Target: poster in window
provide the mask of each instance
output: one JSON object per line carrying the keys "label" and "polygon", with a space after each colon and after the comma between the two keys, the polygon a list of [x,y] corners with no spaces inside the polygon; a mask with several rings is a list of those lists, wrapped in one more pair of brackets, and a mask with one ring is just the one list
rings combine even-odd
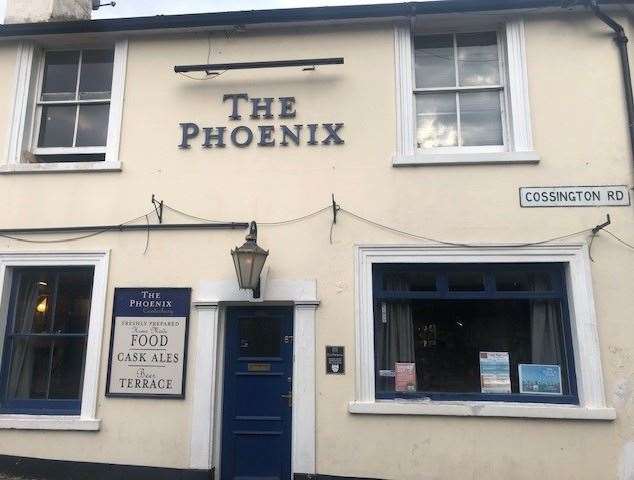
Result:
{"label": "poster in window", "polygon": [[115,292],[106,395],[115,397],[160,398],[184,398],[185,384],[188,320],[190,308],[191,290],[187,288],[117,288]]}
{"label": "poster in window", "polygon": [[562,395],[562,389],[561,370],[559,365],[523,364],[519,364],[519,381],[520,393],[524,393],[548,395]]}
{"label": "poster in window", "polygon": [[480,358],[481,393],[491,393],[504,394],[511,393],[509,352],[480,352],[479,356]]}
{"label": "poster in window", "polygon": [[417,388],[416,375],[416,368],[415,363],[395,363],[395,391],[400,392],[416,392]]}

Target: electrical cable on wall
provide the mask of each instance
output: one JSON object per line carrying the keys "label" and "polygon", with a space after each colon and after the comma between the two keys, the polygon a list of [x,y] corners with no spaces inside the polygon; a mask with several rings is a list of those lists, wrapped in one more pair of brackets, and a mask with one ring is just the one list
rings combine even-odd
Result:
{"label": "electrical cable on wall", "polygon": [[152,210],[144,214],[114,226],[110,226],[97,231],[86,234],[73,237],[68,237],[59,239],[41,240],[33,240],[6,234],[0,233],[0,237],[24,243],[43,244],[66,243],[72,242],[97,236],[111,231],[115,231],[126,225],[129,225],[146,217],[149,226],[149,216],[156,212]]}
{"label": "electrical cable on wall", "polygon": [[[271,227],[284,226],[308,220],[330,211],[332,215],[332,220],[330,228],[330,243],[333,244],[333,233],[337,218],[337,213],[341,212],[352,219],[392,233],[411,238],[441,245],[466,248],[486,248],[487,244],[477,244],[444,240],[411,232],[380,223],[339,205],[335,202],[333,194],[332,204],[300,216],[282,220],[257,222],[259,226]],[[65,237],[56,239],[36,240],[4,233],[0,233],[0,237],[20,242],[38,244],[68,243],[98,236],[109,232],[126,231],[122,228],[145,218],[147,229],[144,254],[149,251],[151,226],[149,217],[156,215],[158,221],[158,211],[154,208],[149,212],[117,225],[110,226],[90,233],[73,237]],[[508,245],[517,248],[536,246],[588,233],[592,234],[589,242],[590,255],[593,262],[591,249],[595,238],[601,230],[605,232],[625,247],[634,250],[634,246],[605,227],[611,224],[608,214],[608,221],[604,223],[570,233],[548,238],[539,241]],[[189,213],[161,202],[165,209],[182,216],[205,223],[197,224],[179,224],[153,225],[157,227],[166,227],[177,226],[185,229],[189,228],[222,226],[220,227],[235,228],[243,224],[236,222],[229,222],[211,219],[195,215]],[[45,233],[43,232],[29,232],[29,229],[24,229],[24,233]],[[157,201],[154,195],[152,200],[153,206]],[[73,230],[78,227],[66,227]],[[64,227],[57,229],[63,231]]]}
{"label": "electrical cable on wall", "polygon": [[[184,72],[177,72],[181,75],[192,80],[200,81],[204,81],[213,80],[219,77],[229,70],[225,70],[221,72],[205,72],[206,77],[196,77],[188,74]],[[207,64],[212,64],[212,32],[208,32],[208,45],[207,60]],[[225,32],[225,36],[228,40],[231,36]]]}
{"label": "electrical cable on wall", "polygon": [[[350,210],[344,208],[334,203],[334,197],[332,202],[336,208],[333,212],[333,221],[331,225],[331,234],[330,239],[332,244],[332,232],[335,222],[335,212],[340,211],[358,221],[363,222],[387,231],[412,238],[442,245],[466,248],[482,248],[487,245],[475,244],[442,240],[427,236],[417,234],[385,225],[365,217]],[[587,228],[570,233],[534,242],[529,242],[518,244],[508,245],[511,247],[521,248],[525,247],[536,246],[588,233],[592,233],[592,237],[596,236],[600,230],[604,230],[624,245],[634,250],[634,246],[621,239],[605,228],[605,226],[610,224],[609,220],[604,224]],[[302,216],[285,220],[269,222],[256,222],[261,226],[280,226],[294,223],[312,218],[333,209],[333,205],[329,205]],[[170,206],[166,204],[165,207],[172,211],[193,219],[208,222],[221,222],[218,220],[212,220],[207,218],[196,216]]]}

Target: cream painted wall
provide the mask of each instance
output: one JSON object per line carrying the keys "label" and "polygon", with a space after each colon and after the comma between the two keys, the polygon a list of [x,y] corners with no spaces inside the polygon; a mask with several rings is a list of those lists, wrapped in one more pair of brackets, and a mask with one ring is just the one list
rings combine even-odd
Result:
{"label": "cream painted wall", "polygon": [[[392,168],[395,135],[393,39],[390,25],[291,29],[212,36],[213,61],[242,61],[283,58],[344,56],[346,65],[306,72],[296,69],[229,72],[214,80],[194,81],[173,74],[173,65],[206,61],[207,35],[135,36],[130,41],[121,151],[123,173],[0,175],[1,227],[118,223],[152,210],[149,201],[152,192],[179,209],[217,220],[265,222],[296,217],[327,205],[333,192],[342,206],[381,222],[429,236],[463,242],[532,242],[593,226],[612,214],[614,232],[633,242],[634,226],[631,208],[519,209],[516,189],[525,185],[633,184],[617,52],[606,30],[593,18],[561,14],[527,18],[527,54],[535,145],[543,160],[537,165],[517,165]],[[341,215],[329,243],[330,217],[326,214],[292,226],[260,227],[259,243],[272,251],[268,261],[272,278],[316,278],[321,305],[317,312],[317,465],[318,473],[402,480],[470,478],[512,479],[632,479],[634,428],[634,361],[631,288],[634,254],[602,233],[593,244],[593,276],[608,404],[617,408],[616,422],[595,422],[479,418],[366,416],[347,414],[347,403],[354,398],[354,291],[353,245],[361,243],[413,243]],[[188,467],[192,381],[188,381],[186,401],[121,400],[104,398],[109,324],[104,336],[98,415],[104,421],[99,433],[0,431],[0,454],[176,467]],[[229,249],[242,242],[243,232],[153,232],[145,255],[145,233],[112,233],[70,244],[37,247],[0,239],[0,250],[112,249],[107,316],[111,315],[113,288],[121,286],[193,286],[200,281],[233,278]],[[178,122],[194,121],[204,126],[230,126],[229,105],[220,103],[223,93],[244,93],[254,96],[296,96],[298,116],[290,123],[345,122],[345,146],[201,149],[180,152]],[[10,44],[0,46],[0,111],[9,112],[15,51]],[[345,376],[325,376],[322,366],[325,344],[346,345],[348,372]],[[0,115],[0,131],[6,131],[8,115]],[[192,380],[196,366],[190,361],[187,380]],[[245,119],[238,124],[266,124]],[[166,221],[181,220],[170,212]],[[197,332],[194,314],[191,335]]]}

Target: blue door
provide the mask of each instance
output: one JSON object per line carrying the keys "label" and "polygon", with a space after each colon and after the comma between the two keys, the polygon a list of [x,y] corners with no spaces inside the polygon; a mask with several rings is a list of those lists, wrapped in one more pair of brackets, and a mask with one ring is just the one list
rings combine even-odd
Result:
{"label": "blue door", "polygon": [[226,324],[222,440],[221,480],[289,480],[291,476],[291,450],[293,323],[292,309],[284,307],[235,307],[228,310]]}

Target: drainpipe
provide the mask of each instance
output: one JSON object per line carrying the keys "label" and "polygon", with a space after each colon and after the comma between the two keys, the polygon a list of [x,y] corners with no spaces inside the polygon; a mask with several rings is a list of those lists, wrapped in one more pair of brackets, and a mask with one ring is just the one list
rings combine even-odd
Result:
{"label": "drainpipe", "polygon": [[612,18],[601,10],[596,0],[589,0],[589,6],[595,16],[612,29],[615,33],[614,40],[619,50],[621,62],[626,101],[632,158],[634,163],[634,96],[632,86],[631,74],[627,46],[628,38],[625,34],[624,28]]}

